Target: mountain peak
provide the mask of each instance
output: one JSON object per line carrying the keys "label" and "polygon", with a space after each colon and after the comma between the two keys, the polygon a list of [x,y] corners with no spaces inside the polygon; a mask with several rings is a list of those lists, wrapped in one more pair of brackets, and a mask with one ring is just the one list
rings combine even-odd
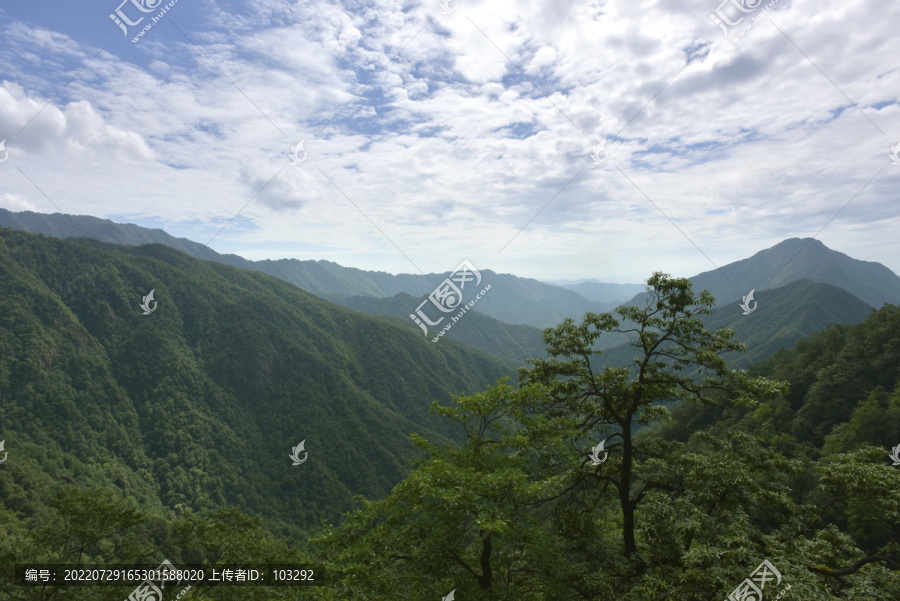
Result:
{"label": "mountain peak", "polygon": [[779,287],[801,279],[808,279],[814,282],[829,284],[845,289],[874,307],[879,307],[886,302],[893,303],[900,301],[900,278],[881,263],[858,260],[838,251],[829,248],[817,238],[790,238],[758,252],[752,256],[690,278],[696,290],[708,289],[720,304],[739,299],[751,289],[764,290]]}

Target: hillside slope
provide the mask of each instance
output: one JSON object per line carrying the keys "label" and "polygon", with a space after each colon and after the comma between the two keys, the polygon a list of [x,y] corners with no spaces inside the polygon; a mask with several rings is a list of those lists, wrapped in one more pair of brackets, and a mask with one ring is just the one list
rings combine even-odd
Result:
{"label": "hillside slope", "polygon": [[[381,497],[408,472],[413,449],[407,437],[414,431],[439,441],[462,435],[427,411],[434,400],[447,402],[452,394],[477,391],[514,370],[492,357],[447,339],[433,345],[415,331],[330,304],[273,277],[196,259],[160,245],[123,248],[89,240],[67,241],[0,228],[0,433],[9,455],[0,484],[0,498],[26,517],[60,486],[114,483],[149,508],[204,508],[229,504],[274,520],[282,530],[306,529],[322,518],[334,519],[350,507],[352,494]],[[304,439],[309,461],[292,467],[290,450]],[[145,316],[138,304],[153,289],[156,309]]]}
{"label": "hillside slope", "polygon": [[[526,325],[512,325],[474,311],[466,314],[464,319],[459,320],[438,342],[442,343],[444,338],[457,340],[462,343],[485,351],[515,366],[524,366],[528,359],[547,357],[546,348],[542,338],[542,330]],[[409,317],[412,310],[422,302],[422,298],[417,299],[404,293],[388,298],[377,298],[364,296],[344,297],[335,297],[334,302],[355,310],[375,316],[383,316],[412,329],[421,336],[422,332]],[[429,341],[433,340],[434,331],[431,336],[425,337]]]}
{"label": "hillside slope", "polygon": [[834,453],[851,451],[866,443],[891,448],[900,444],[900,306],[886,305],[856,325],[834,325],[799,342],[794,349],[780,351],[765,361],[750,368],[752,373],[785,380],[790,384],[787,398],[792,412],[791,419],[779,421],[778,427],[802,442],[824,447],[824,451]]}
{"label": "hillside slope", "polygon": [[[720,269],[704,272],[689,278],[695,291],[708,290],[716,300],[717,306],[735,308],[742,298],[753,290],[756,299],[760,299],[760,292],[781,287],[803,279],[834,286],[858,298],[872,307],[879,308],[885,303],[900,303],[900,277],[880,263],[857,260],[829,248],[814,238],[792,238],[756,253],[752,257],[724,265]],[[808,308],[799,308],[813,313],[822,311],[836,313],[835,323],[855,323],[855,314],[840,315],[837,307],[844,306],[843,301],[834,303],[827,310],[828,300],[809,297],[813,302]],[[626,337],[618,335],[606,335],[599,342],[600,348],[610,348],[626,343]],[[625,305],[644,306],[648,299],[645,293],[639,293]],[[817,330],[802,329],[807,335]],[[795,335],[790,337],[795,341],[800,338]]]}

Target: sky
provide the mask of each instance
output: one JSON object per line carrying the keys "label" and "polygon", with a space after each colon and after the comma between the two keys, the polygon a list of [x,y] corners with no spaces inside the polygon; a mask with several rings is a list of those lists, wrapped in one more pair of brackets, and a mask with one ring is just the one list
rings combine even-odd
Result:
{"label": "sky", "polygon": [[900,68],[895,40],[900,4],[857,0],[682,0],[675,2],[608,0],[321,2],[172,0],[49,0],[0,5],[0,208],[88,215],[161,229],[249,259],[324,259],[356,268],[394,273],[444,273],[468,259],[475,267],[548,281],[585,279],[640,283],[656,271],[688,277],[750,256],[785,239],[815,237],[832,249],[900,271],[900,218],[896,204],[900,176]]}

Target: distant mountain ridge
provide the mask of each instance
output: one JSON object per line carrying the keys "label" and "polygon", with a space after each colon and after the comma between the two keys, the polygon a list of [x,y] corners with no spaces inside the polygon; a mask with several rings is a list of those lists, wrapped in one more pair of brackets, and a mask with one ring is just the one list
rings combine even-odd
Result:
{"label": "distant mountain ridge", "polygon": [[608,304],[617,305],[630,299],[644,290],[645,284],[624,284],[600,282],[593,280],[580,280],[578,281],[556,281],[547,283],[572,290],[593,301]]}
{"label": "distant mountain ridge", "polygon": [[[0,208],[0,225],[57,237],[85,236],[103,241],[131,245],[159,243],[203,259],[270,274],[332,302],[374,315],[389,315],[405,320],[422,299],[450,274],[394,274],[344,267],[333,262],[291,259],[251,261],[235,255],[219,254],[199,243],[172,236],[163,231],[86,216],[24,212],[15,213]],[[742,297],[754,289],[758,300],[761,292],[804,279],[838,287],[876,308],[885,303],[900,304],[900,277],[880,263],[861,261],[830,249],[814,238],[792,238],[760,251],[750,257],[691,277],[694,291],[709,290],[719,305],[736,308]],[[566,318],[581,319],[586,312],[610,312],[617,304],[643,304],[645,293],[637,293],[630,301],[614,303],[602,300],[634,290],[633,284],[607,284],[588,280],[565,282],[564,287],[483,269],[480,273],[493,290],[478,303],[475,311],[496,321],[477,321],[478,328],[458,328],[453,337],[481,348],[498,347],[488,338],[495,337],[512,345],[499,355],[506,360],[516,360],[535,349],[537,334],[504,326],[526,325],[539,329],[555,326]],[[608,348],[624,342],[624,337],[608,333],[597,342],[601,348]],[[857,311],[837,318],[842,324],[856,319]],[[414,299],[409,307],[402,306],[410,299],[397,295],[409,295]]]}
{"label": "distant mountain ridge", "polygon": [[192,255],[200,252],[206,246],[185,238],[177,238],[158,228],[147,228],[133,224],[121,224],[108,220],[86,215],[69,215],[60,213],[46,214],[29,211],[15,212],[0,208],[0,226],[60,238],[84,237],[117,244],[137,246],[144,244],[159,243]]}
{"label": "distant mountain ridge", "polygon": [[815,238],[791,238],[783,241],[768,249],[762,250],[750,257],[724,266],[717,270],[707,271],[690,278],[695,290],[708,289],[720,304],[734,302],[753,289],[760,291],[779,287],[798,280],[805,279],[842,288],[874,307],[880,308],[885,302],[895,304],[900,302],[900,277],[882,264],[854,259],[843,253],[830,249]]}
{"label": "distant mountain ridge", "polygon": [[[495,356],[516,366],[524,366],[529,358],[546,358],[547,354],[541,330],[527,325],[509,324],[478,312],[471,312],[451,328],[445,336],[490,353]],[[417,335],[421,335],[421,330],[409,319],[410,307],[417,307],[423,299],[414,297],[406,293],[401,293],[389,298],[378,298],[365,296],[343,297],[337,296],[325,298],[343,306],[375,316],[384,317],[406,327],[413,328]],[[431,340],[435,333],[432,331],[426,339]]]}
{"label": "distant mountain ridge", "polygon": [[[450,273],[421,275],[366,271],[326,261],[288,259],[253,261],[231,254],[220,254],[199,243],[183,238],[176,238],[159,229],[150,229],[132,224],[119,224],[95,217],[58,214],[47,215],[25,211],[16,214],[0,208],[0,226],[61,238],[85,237],[116,244],[133,245],[157,243],[186,252],[200,259],[213,261],[269,274],[291,283],[315,295],[343,304],[337,297],[367,296],[384,298],[403,293],[416,297],[426,296]],[[608,310],[608,306],[589,300],[574,291],[546,284],[537,280],[481,270],[482,275],[492,286],[491,294],[478,304],[477,311],[505,322],[543,328],[555,325],[567,317],[580,317],[587,312]]]}
{"label": "distant mountain ridge", "polygon": [[[758,304],[761,292],[781,287],[804,279],[837,287],[874,308],[879,308],[885,303],[900,304],[900,277],[880,263],[857,260],[829,248],[814,238],[793,238],[781,242],[770,248],[757,252],[753,256],[689,278],[696,293],[708,289],[716,301],[716,306],[725,308],[726,313],[733,312],[740,316],[739,302],[753,290]],[[599,348],[611,348],[624,343],[626,339],[624,335],[606,334],[598,342]],[[798,304],[786,307],[780,317],[798,316],[806,311],[807,307]],[[836,318],[837,323],[858,323],[858,311]],[[646,293],[639,293],[626,305],[643,306],[647,301]],[[818,303],[818,299],[808,298],[803,302]],[[816,332],[804,329],[805,336]],[[845,303],[837,303],[843,307],[850,307]],[[827,297],[820,302],[828,303]]]}

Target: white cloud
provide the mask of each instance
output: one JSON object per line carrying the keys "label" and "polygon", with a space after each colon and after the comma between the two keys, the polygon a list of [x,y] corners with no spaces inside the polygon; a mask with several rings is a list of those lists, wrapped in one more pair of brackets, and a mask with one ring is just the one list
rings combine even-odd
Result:
{"label": "white cloud", "polygon": [[[227,227],[212,247],[262,259],[261,239],[276,259],[289,248],[319,249],[308,258],[324,258],[371,270],[414,271],[394,243],[427,273],[451,269],[465,256],[483,268],[547,279],[595,278],[636,282],[659,268],[686,276],[712,268],[695,243],[718,265],[738,260],[788,237],[814,236],[851,198],[855,199],[819,235],[826,244],[858,258],[879,261],[900,272],[895,193],[899,167],[892,169],[885,154],[900,140],[897,98],[900,71],[891,63],[893,30],[900,8],[880,2],[782,1],[735,45],[707,18],[717,3],[698,0],[675,7],[657,2],[467,2],[443,16],[439,2],[341,6],[323,2],[288,5],[268,0],[247,5],[239,15],[207,2],[209,29],[191,36],[198,45],[157,43],[145,68],[103,52],[18,136],[8,136],[11,160],[0,168],[10,197],[37,207],[47,204],[29,182],[9,176],[13,158],[66,212],[121,216],[127,209],[168,223],[199,224],[193,239],[205,241],[240,210],[242,227]],[[95,53],[61,34],[14,22],[7,27],[9,73],[0,92],[1,132],[18,130],[74,72],[68,66]],[[287,152],[303,138],[309,154],[303,165],[290,165]],[[605,137],[610,158],[596,166],[587,155]]]}
{"label": "white cloud", "polygon": [[40,208],[31,203],[22,197],[14,194],[4,193],[0,193],[0,208],[15,212],[23,211],[42,212],[49,212],[47,211],[41,211]]}
{"label": "white cloud", "polygon": [[20,130],[20,134],[9,135],[9,144],[24,153],[40,156],[41,160],[70,160],[74,157],[88,155],[114,160],[151,160],[152,152],[140,135],[108,124],[89,102],[83,100],[72,102],[61,109],[40,98],[28,97],[23,89],[16,84],[4,81],[0,89],[0,129],[13,132]]}

